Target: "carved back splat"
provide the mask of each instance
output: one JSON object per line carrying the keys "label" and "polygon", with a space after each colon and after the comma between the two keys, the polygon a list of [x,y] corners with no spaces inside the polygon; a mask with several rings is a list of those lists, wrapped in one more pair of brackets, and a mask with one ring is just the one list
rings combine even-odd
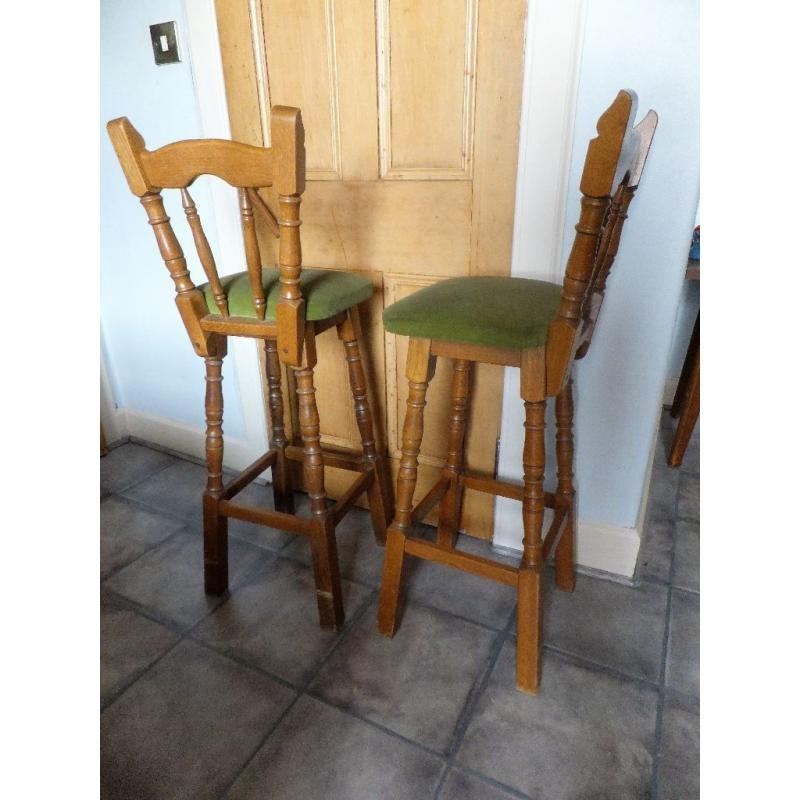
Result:
{"label": "carved back splat", "polygon": [[[125,116],[108,122],[108,132],[132,192],[140,198],[154,231],[161,255],[175,284],[177,304],[196,353],[207,356],[212,354],[214,335],[201,328],[200,320],[210,316],[205,297],[192,282],[184,255],[164,208],[161,192],[166,188],[178,189],[200,261],[222,317],[229,318],[228,298],[198,213],[188,188],[200,175],[210,174],[220,178],[239,190],[246,256],[256,317],[265,320],[266,306],[261,274],[261,259],[255,229],[253,208],[258,208],[270,229],[280,240],[280,292],[276,314],[279,358],[286,363],[298,366],[302,361],[305,306],[299,286],[301,266],[299,203],[304,188],[305,168],[304,130],[299,109],[276,106],[271,111],[271,148],[261,148],[224,140],[186,140],[173,143],[153,151],[147,150],[143,139]],[[257,190],[271,185],[277,190],[280,212],[277,221]]]}

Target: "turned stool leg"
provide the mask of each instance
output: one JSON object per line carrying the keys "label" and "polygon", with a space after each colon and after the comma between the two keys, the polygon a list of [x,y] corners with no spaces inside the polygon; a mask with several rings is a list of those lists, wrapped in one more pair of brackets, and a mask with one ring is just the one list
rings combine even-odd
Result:
{"label": "turned stool leg", "polygon": [[368,497],[374,533],[377,542],[382,545],[386,542],[386,530],[392,516],[389,473],[385,459],[377,451],[371,410],[368,400],[367,383],[361,358],[358,339],[361,335],[358,307],[350,309],[346,320],[337,327],[339,337],[343,342],[353,400],[356,419],[360,434],[364,459],[373,469],[374,479],[368,490]]}
{"label": "turned stool leg", "polygon": [[303,445],[303,470],[314,523],[311,534],[311,547],[320,625],[324,629],[339,630],[344,618],[338,559],[332,518],[328,515],[324,482],[324,466],[320,440],[319,417],[315,397],[312,367],[306,366],[294,370],[299,409],[299,424]]}
{"label": "turned stool leg", "polygon": [[294,500],[291,483],[291,477],[287,461],[285,449],[289,443],[285,435],[283,395],[281,385],[281,369],[277,349],[277,340],[268,338],[265,342],[265,360],[268,388],[268,398],[270,421],[270,448],[277,451],[277,458],[272,470],[274,504],[277,511],[295,514]]}
{"label": "turned stool leg", "polygon": [[557,425],[556,446],[558,485],[556,494],[557,504],[568,509],[562,533],[555,552],[555,581],[558,588],[570,592],[574,590],[575,580],[574,550],[575,528],[575,491],[573,483],[573,461],[574,457],[573,418],[574,413],[572,380],[571,376],[565,386],[556,398],[556,421]]}
{"label": "turned stool leg", "polygon": [[222,498],[223,482],[222,478],[223,442],[222,419],[223,413],[222,376],[221,371],[225,348],[224,342],[217,355],[205,357],[206,381],[205,408],[206,412],[206,437],[207,485],[203,495],[204,569],[205,592],[216,595],[222,594],[228,587],[228,529],[227,518],[219,515],[219,503]]}
{"label": "turned stool leg", "polygon": [[543,479],[545,462],[544,424],[545,400],[537,402],[525,402],[525,439],[523,455],[524,483],[523,506],[523,551],[518,580],[517,633],[517,688],[530,693],[538,692],[540,677],[542,614],[541,587],[543,567],[542,532],[544,509]]}
{"label": "turned stool leg", "polygon": [[402,454],[397,483],[397,500],[394,518],[388,532],[378,612],[378,631],[385,636],[393,636],[395,631],[406,536],[411,524],[411,514],[417,478],[418,457],[423,433],[423,416],[428,386],[435,370],[435,358],[430,356],[430,340],[410,339],[406,370],[409,386],[406,415],[403,430]]}
{"label": "turned stool leg", "polygon": [[459,477],[462,471],[463,463],[469,384],[471,363],[466,360],[454,360],[451,390],[451,409],[449,422],[448,451],[444,474],[450,478],[450,484],[440,507],[437,540],[438,545],[452,549],[460,527],[463,498],[463,487],[459,486]]}

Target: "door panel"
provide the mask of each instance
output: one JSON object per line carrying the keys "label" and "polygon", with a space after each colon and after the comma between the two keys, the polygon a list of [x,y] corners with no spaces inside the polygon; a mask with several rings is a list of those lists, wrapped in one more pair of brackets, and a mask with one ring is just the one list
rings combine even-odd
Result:
{"label": "door panel", "polygon": [[382,177],[400,179],[467,179],[471,177],[477,25],[477,0],[442,0],[434,4],[422,4],[413,0],[377,0],[378,75]]}
{"label": "door panel", "polygon": [[[410,0],[216,0],[218,24],[232,133],[238,140],[267,145],[270,106],[278,103],[301,108],[306,132],[308,182],[301,209],[303,265],[363,272],[372,278],[377,293],[364,312],[365,352],[379,432],[386,430],[388,452],[396,475],[407,388],[404,372],[407,339],[383,333],[381,308],[415,290],[447,277],[475,274],[509,274],[513,222],[526,0],[438,0],[433,4]],[[318,338],[317,390],[324,442],[353,447],[359,445],[342,349],[334,331]],[[466,459],[469,468],[490,473],[494,470],[503,386],[501,368],[481,365],[474,380]],[[451,365],[441,358],[430,390],[417,499],[429,488],[444,460]],[[465,505],[464,528],[473,535],[488,539],[492,534],[493,499],[470,492]],[[326,472],[327,489],[335,497],[351,478],[332,470]],[[275,262],[274,238],[260,229],[263,261]]]}

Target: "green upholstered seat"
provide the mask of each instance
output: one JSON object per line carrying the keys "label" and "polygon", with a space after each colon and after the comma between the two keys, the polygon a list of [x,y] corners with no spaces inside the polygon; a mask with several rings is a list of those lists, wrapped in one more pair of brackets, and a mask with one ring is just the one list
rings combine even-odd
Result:
{"label": "green upholstered seat", "polygon": [[480,276],[448,279],[421,290],[389,306],[383,313],[384,326],[388,332],[420,338],[449,340],[482,345],[515,348],[537,347],[546,344],[549,323],[556,316],[561,296],[561,285],[542,281],[517,278]]}
{"label": "green upholstered seat", "polygon": [[[370,279],[359,275],[331,270],[315,269],[302,269],[300,280],[300,288],[306,303],[306,320],[313,321],[327,319],[371,297],[374,288]],[[255,318],[256,314],[253,303],[249,276],[246,271],[220,278],[227,295],[230,316]],[[262,268],[262,283],[267,301],[266,319],[272,321],[276,320],[276,309],[279,293],[279,271],[275,268]],[[198,287],[204,293],[211,314],[221,314],[209,284],[204,284]]]}

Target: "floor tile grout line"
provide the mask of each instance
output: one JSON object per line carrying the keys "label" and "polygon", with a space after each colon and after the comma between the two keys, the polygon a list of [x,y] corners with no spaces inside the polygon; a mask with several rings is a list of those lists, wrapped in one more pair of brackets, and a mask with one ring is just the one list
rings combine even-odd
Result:
{"label": "floor tile grout line", "polygon": [[514,620],[516,613],[515,609],[503,629],[498,632],[487,657],[485,665],[476,678],[471,687],[454,727],[446,753],[446,767],[434,792],[434,800],[438,800],[446,779],[452,768],[479,700],[483,696],[504,645],[509,637],[509,632]]}
{"label": "floor tile grout line", "polygon": [[[174,465],[175,461],[171,461],[154,470],[143,477],[134,481],[130,484],[126,485],[122,488],[112,489],[106,486],[105,488],[112,494],[121,494],[132,489],[147,480],[157,475],[169,467]],[[102,476],[101,478],[100,486],[103,488]]]}
{"label": "floor tile grout line", "polygon": [[232,788],[269,739],[278,728],[303,695],[299,691],[269,729],[267,732],[244,761],[239,769],[226,784],[218,796],[218,800],[224,800]]}
{"label": "floor tile grout line", "polygon": [[173,520],[178,521],[187,526],[196,524],[199,520],[191,514],[179,514],[170,509],[140,499],[121,492],[122,493],[114,493],[103,499],[111,499],[112,497],[129,505]]}
{"label": "floor tile grout line", "polygon": [[112,570],[104,576],[102,576],[100,582],[101,588],[103,588],[106,582],[130,566],[137,562],[146,555],[150,553],[162,545],[167,544],[180,533],[190,533],[186,524],[182,524],[174,531],[159,541],[149,546],[141,553],[131,560],[119,566]]}
{"label": "floor tile grout line", "polygon": [[177,640],[145,667],[122,681],[121,683],[114,687],[110,695],[105,701],[101,702],[100,709],[101,714],[114,704],[135,684],[145,675],[152,670],[153,667],[179,646],[185,637],[178,635]]}
{"label": "floor tile grout line", "polygon": [[661,685],[657,682],[640,676],[635,676],[608,665],[574,653],[544,642],[543,649],[565,662],[573,665],[582,667],[593,672],[604,674],[642,687],[658,691]]}
{"label": "floor tile grout line", "polygon": [[[266,744],[293,707],[304,696],[313,697],[309,690],[310,685],[315,679],[330,655],[336,648],[346,634],[363,616],[377,593],[373,593],[351,617],[337,634],[336,640],[328,651],[320,660],[304,682],[296,686],[289,684],[298,694],[270,729],[223,790],[219,796],[219,800],[223,800],[256,756]],[[230,654],[223,654],[230,659]],[[206,642],[206,646],[212,648]],[[258,670],[266,673],[264,670]]]}
{"label": "floor tile grout line", "polygon": [[454,769],[480,779],[496,788],[500,789],[509,794],[522,800],[537,800],[529,795],[512,786],[459,763],[455,763],[450,770]]}
{"label": "floor tile grout line", "polygon": [[167,628],[181,637],[183,637],[193,625],[188,627],[179,623],[165,615],[162,615],[136,601],[101,583],[101,591],[127,607],[128,609],[153,622],[161,625]]}

